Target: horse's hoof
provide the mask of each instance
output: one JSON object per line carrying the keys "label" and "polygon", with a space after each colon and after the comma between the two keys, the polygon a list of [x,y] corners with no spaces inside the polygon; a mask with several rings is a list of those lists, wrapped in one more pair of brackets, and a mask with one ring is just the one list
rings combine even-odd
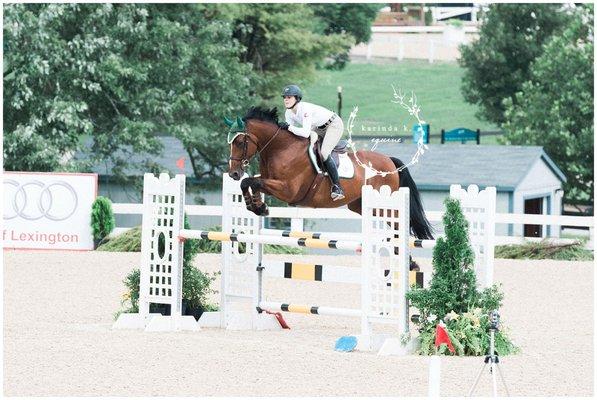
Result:
{"label": "horse's hoof", "polygon": [[260,216],[268,216],[269,214],[269,210],[266,204],[264,202],[263,204],[256,208],[255,213]]}

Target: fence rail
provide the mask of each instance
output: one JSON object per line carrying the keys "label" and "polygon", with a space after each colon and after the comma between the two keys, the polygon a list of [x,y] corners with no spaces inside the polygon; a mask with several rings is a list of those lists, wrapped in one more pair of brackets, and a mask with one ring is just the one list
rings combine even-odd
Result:
{"label": "fence rail", "polygon": [[[594,217],[524,214],[496,213],[495,220],[496,224],[512,224],[553,225],[589,229],[589,239],[585,247],[594,251]],[[303,208],[298,207],[270,207],[269,218],[282,218],[291,219],[291,231],[304,231],[304,219],[340,219],[359,220],[361,216],[345,208],[331,209]],[[222,216],[222,206],[196,205],[185,205],[185,211],[188,216]],[[114,203],[112,207],[115,214],[142,215],[142,204],[128,203]],[[526,241],[539,241],[545,239],[517,236],[496,236],[496,244],[500,245],[509,244],[520,244]],[[427,211],[426,215],[430,222],[441,222],[444,212],[443,211]],[[563,244],[572,243],[574,239],[547,238],[550,242]],[[116,228],[112,233],[113,237],[131,228]]]}

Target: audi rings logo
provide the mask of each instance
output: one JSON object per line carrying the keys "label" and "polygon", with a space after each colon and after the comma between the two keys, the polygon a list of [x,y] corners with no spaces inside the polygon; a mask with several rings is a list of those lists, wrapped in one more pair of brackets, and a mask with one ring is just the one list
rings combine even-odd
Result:
{"label": "audi rings logo", "polygon": [[[57,181],[46,183],[35,180],[24,183],[20,183],[10,179],[4,180],[5,204],[4,203],[5,210],[4,219],[9,220],[18,217],[32,221],[44,218],[54,221],[62,221],[67,219],[73,215],[77,208],[78,202],[78,197],[73,187],[65,181]],[[15,190],[7,190],[9,185]]]}

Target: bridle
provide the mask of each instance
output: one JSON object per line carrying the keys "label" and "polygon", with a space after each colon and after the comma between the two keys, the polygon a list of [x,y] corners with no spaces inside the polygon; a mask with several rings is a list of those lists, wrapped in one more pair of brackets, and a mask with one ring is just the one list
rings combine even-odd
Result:
{"label": "bridle", "polygon": [[[246,168],[249,164],[251,159],[257,154],[261,154],[267,147],[275,138],[279,133],[282,127],[278,127],[275,133],[269,141],[260,149],[257,141],[253,139],[252,135],[246,132],[240,132],[235,136],[231,142],[231,145],[239,135],[243,135],[243,152],[242,157],[238,158],[232,157],[232,150],[229,159],[231,161],[241,161],[241,168],[244,172]],[[250,158],[247,158],[248,148],[248,142],[250,141],[256,146],[257,150]]]}

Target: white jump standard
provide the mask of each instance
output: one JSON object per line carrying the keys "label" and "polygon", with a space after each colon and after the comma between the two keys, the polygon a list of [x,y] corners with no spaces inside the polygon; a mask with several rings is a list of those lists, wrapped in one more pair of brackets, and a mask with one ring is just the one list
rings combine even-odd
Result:
{"label": "white jump standard", "polygon": [[[379,350],[384,354],[404,354],[409,349],[400,343],[399,337],[408,332],[409,318],[408,305],[405,295],[411,285],[419,280],[419,273],[409,270],[409,247],[433,248],[434,240],[410,240],[409,235],[409,188],[402,188],[394,193],[386,185],[378,191],[369,186],[363,186],[361,232],[335,236],[331,233],[279,231],[263,229],[264,219],[246,210],[239,183],[224,175],[222,232],[182,229],[184,204],[184,176],[178,175],[171,180],[167,174],[161,174],[159,179],[146,173],[144,183],[144,205],[140,302],[139,314],[123,314],[115,324],[115,328],[145,328],[149,330],[164,330],[197,329],[201,326],[231,329],[281,329],[274,316],[263,311],[297,312],[307,314],[357,317],[361,319],[361,331],[358,335],[358,350]],[[182,252],[184,239],[204,239],[222,241],[222,260],[220,312],[205,312],[198,323],[180,315],[182,276]],[[354,309],[333,306],[301,305],[264,298],[263,276],[295,279],[359,284],[361,291],[360,308]],[[495,214],[495,188],[478,193],[477,187],[470,187],[468,192],[453,185],[451,195],[460,199],[472,217],[471,238],[476,257],[476,270],[480,286],[486,286],[491,275],[493,256],[493,224],[487,216]],[[285,262],[264,261],[263,244],[361,251],[361,268]],[[149,302],[172,304],[172,317],[149,315]],[[373,327],[378,323],[396,325],[394,335],[375,335]],[[166,240],[165,254],[158,254],[158,241]],[[239,242],[246,243],[241,252]],[[362,240],[349,240],[357,236]]]}

